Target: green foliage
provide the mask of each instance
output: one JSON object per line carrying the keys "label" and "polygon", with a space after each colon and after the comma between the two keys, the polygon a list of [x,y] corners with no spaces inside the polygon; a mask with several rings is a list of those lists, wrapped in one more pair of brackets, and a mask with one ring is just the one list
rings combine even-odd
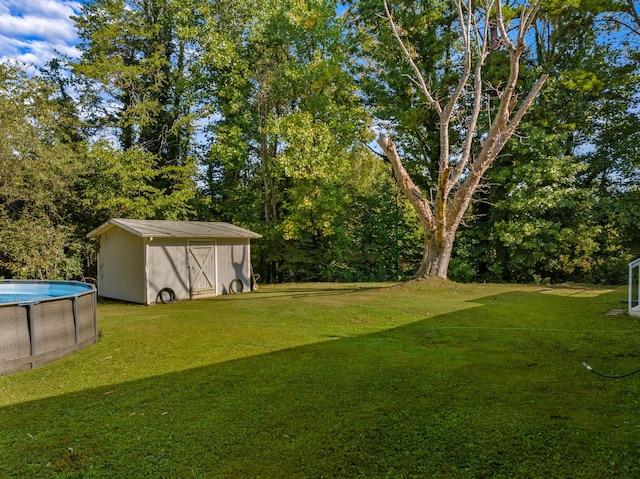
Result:
{"label": "green foliage", "polygon": [[193,157],[184,158],[180,164],[163,164],[156,155],[138,148],[118,149],[103,140],[88,144],[83,141],[83,127],[70,96],[66,94],[65,86],[56,81],[56,75],[31,78],[18,66],[0,65],[0,244],[0,274],[12,277],[60,279],[79,278],[90,272],[95,265],[91,259],[93,254],[84,237],[87,232],[112,217],[124,216],[138,218],[184,219],[192,214],[196,193],[194,182],[196,167]]}
{"label": "green foliage", "polygon": [[341,263],[354,239],[348,227],[355,187],[374,161],[359,141],[371,141],[368,116],[361,103],[348,63],[348,46],[345,42],[343,21],[337,16],[335,3],[328,1],[301,2],[291,1],[285,3],[258,5],[249,13],[241,9],[234,23],[234,30],[204,31],[200,43],[208,43],[211,37],[224,36],[229,58],[207,57],[208,63],[200,67],[208,76],[209,87],[204,90],[210,103],[215,105],[221,116],[209,126],[212,139],[204,167],[207,195],[211,198],[212,216],[245,225],[263,234],[263,239],[252,248],[257,258],[256,269],[268,281],[291,279],[335,279],[335,265]]}
{"label": "green foliage", "polygon": [[[399,197],[385,163],[370,153],[372,116],[386,128],[391,124],[412,178],[429,193],[437,174],[440,149],[437,114],[425,107],[376,1],[347,2],[344,9],[331,0],[244,1],[98,0],[84,4],[77,19],[82,57],[71,64],[57,58],[33,78],[19,66],[0,65],[0,276],[70,278],[90,273],[94,261],[83,235],[110,217],[227,220],[260,232],[264,237],[252,246],[256,271],[266,282],[292,280],[380,280],[406,278],[420,261],[425,240],[412,210]],[[640,255],[639,215],[640,133],[637,48],[633,2],[584,0],[544,1],[518,85],[526,90],[542,72],[552,75],[513,142],[507,146],[474,203],[457,240],[449,274],[456,280],[621,282],[625,277],[625,261]],[[406,39],[437,96],[445,97],[456,75],[455,12],[446,0],[420,3],[397,0],[390,5]],[[507,53],[498,49],[487,58],[484,79],[493,87],[505,82]],[[518,14],[517,9],[505,8],[507,18]]]}
{"label": "green foliage", "polygon": [[0,261],[0,265],[11,277],[19,279],[63,279],[78,278],[83,275],[82,249],[81,244],[75,236],[73,227],[62,224],[53,224],[50,217],[42,216],[37,212],[31,212],[23,211],[19,218],[10,220],[3,218],[0,222],[0,241],[2,245]]}
{"label": "green foliage", "polygon": [[414,210],[400,192],[391,176],[387,165],[379,165],[378,171],[365,183],[361,184],[350,205],[348,230],[350,241],[341,258],[344,264],[334,263],[336,279],[343,281],[376,281],[392,279],[397,280],[410,278],[418,266],[422,257],[424,240]]}
{"label": "green foliage", "polygon": [[[123,150],[138,148],[155,155],[157,166],[182,166],[190,172],[192,162],[189,157],[193,152],[194,112],[193,93],[194,85],[188,73],[198,58],[188,56],[188,46],[180,20],[180,12],[190,6],[171,0],[132,1],[122,0],[97,0],[83,5],[81,13],[75,20],[81,40],[79,47],[83,55],[73,66],[75,73],[90,81],[85,94],[97,101],[92,111],[93,121],[114,131]],[[155,187],[171,189],[181,187],[171,183],[172,178],[155,175]]]}
{"label": "green foliage", "polygon": [[598,34],[595,18],[603,12],[604,2],[577,2],[574,9],[564,2],[546,2],[542,18],[536,26],[536,53],[531,59],[535,67],[552,73],[538,103],[521,127],[518,142],[512,142],[488,179],[489,193],[478,196],[493,206],[477,203],[469,223],[474,230],[462,230],[454,262],[462,266],[464,273],[451,278],[535,282],[565,282],[622,283],[626,278],[626,263],[638,255],[637,219],[625,213],[639,177],[637,139],[639,128],[637,111],[638,91],[637,70],[628,62],[622,43],[613,43]]}
{"label": "green foliage", "polygon": [[84,170],[77,149],[68,140],[64,122],[58,122],[61,115],[58,102],[51,100],[52,90],[46,82],[37,78],[29,78],[20,67],[0,63],[0,274],[24,278],[39,278],[62,279],[77,276],[80,272],[78,253],[80,247],[74,235],[75,226],[69,220],[69,213],[77,199],[75,187]]}
{"label": "green foliage", "polygon": [[[374,117],[382,121],[386,128],[393,128],[394,140],[403,153],[407,169],[416,184],[427,189],[434,187],[437,176],[437,161],[439,154],[438,117],[434,110],[427,107],[425,100],[411,81],[412,73],[398,46],[385,17],[381,2],[364,0],[357,2],[349,2],[348,19],[354,54],[362,60],[355,65],[361,90]],[[444,97],[456,81],[455,58],[457,54],[455,29],[452,25],[455,15],[450,2],[441,1],[417,3],[402,1],[389,2],[390,8],[407,41],[413,50],[418,68],[425,73],[436,97]]]}
{"label": "green foliage", "polygon": [[[112,218],[122,217],[138,219],[163,219],[174,220],[187,218],[191,212],[190,206],[195,196],[195,190],[191,179],[195,173],[195,165],[191,164],[192,171],[190,175],[185,167],[164,166],[160,168],[156,167],[158,160],[156,156],[137,148],[125,150],[116,149],[105,142],[99,142],[90,146],[86,156],[91,172],[84,177],[82,204],[98,224]],[[160,183],[165,183],[172,186],[163,189],[153,186]]]}

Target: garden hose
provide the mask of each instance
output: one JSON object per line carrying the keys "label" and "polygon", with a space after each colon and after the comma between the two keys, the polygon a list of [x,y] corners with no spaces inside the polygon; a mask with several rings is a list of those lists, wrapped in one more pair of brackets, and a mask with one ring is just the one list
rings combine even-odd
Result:
{"label": "garden hose", "polygon": [[595,370],[589,365],[587,363],[583,362],[583,366],[588,370],[601,377],[606,378],[613,379],[617,379],[626,377],[631,376],[635,374],[640,372],[640,369],[635,370],[628,373],[623,374],[619,375],[609,375],[601,373]]}

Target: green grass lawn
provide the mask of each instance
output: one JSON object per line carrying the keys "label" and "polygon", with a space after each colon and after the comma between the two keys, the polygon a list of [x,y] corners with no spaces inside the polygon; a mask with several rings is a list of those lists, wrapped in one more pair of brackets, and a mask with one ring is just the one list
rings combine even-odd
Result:
{"label": "green grass lawn", "polygon": [[626,289],[562,288],[504,285],[464,285],[447,282],[421,282],[398,287],[375,284],[306,284],[263,287],[255,293],[149,307],[116,303],[100,304],[98,310],[100,340],[96,345],[33,371],[0,377],[0,478],[530,478],[640,478],[640,374],[619,380],[602,379],[581,366],[584,360],[602,372],[620,373],[640,368],[639,320],[605,314],[626,297]]}

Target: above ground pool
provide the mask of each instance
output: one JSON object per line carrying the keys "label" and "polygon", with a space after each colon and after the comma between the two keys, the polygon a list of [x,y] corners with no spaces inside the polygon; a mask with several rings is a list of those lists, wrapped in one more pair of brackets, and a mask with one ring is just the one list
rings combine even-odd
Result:
{"label": "above ground pool", "polygon": [[78,282],[0,280],[0,374],[6,374],[36,367],[62,357],[96,342],[97,336],[96,291],[94,285]]}

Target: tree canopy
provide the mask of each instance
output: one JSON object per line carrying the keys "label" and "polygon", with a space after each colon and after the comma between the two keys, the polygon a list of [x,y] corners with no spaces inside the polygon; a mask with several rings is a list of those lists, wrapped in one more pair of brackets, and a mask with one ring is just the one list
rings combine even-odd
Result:
{"label": "tree canopy", "polygon": [[639,112],[640,12],[633,0],[507,1],[440,0],[431,2],[302,0],[270,1],[90,0],[75,19],[80,39],[78,59],[57,58],[35,76],[24,65],[0,64],[0,276],[27,278],[79,278],[93,275],[95,252],[83,235],[111,217],[229,221],[263,234],[253,247],[255,271],[267,282],[309,280],[396,280],[433,274],[463,281],[576,282],[613,283],[624,281],[626,262],[640,255],[640,117]]}

